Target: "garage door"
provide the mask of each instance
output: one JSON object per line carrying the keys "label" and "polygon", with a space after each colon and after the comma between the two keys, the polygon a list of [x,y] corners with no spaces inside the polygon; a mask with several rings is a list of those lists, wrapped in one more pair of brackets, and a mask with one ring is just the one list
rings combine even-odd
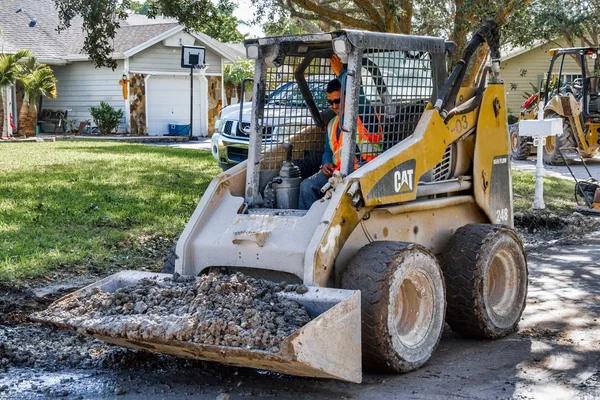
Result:
{"label": "garage door", "polygon": [[[190,80],[189,76],[151,76],[148,81],[147,95],[148,107],[147,111],[148,115],[148,135],[164,135],[168,133],[168,124],[188,125],[190,118]],[[200,83],[196,78],[194,84],[194,111],[193,134],[199,136],[200,128]]]}

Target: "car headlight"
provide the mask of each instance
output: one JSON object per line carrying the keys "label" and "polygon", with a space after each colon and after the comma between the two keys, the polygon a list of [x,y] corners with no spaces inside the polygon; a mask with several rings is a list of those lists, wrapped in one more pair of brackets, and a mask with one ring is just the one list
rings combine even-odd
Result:
{"label": "car headlight", "polygon": [[215,132],[217,132],[221,133],[222,131],[225,120],[217,118],[215,121]]}

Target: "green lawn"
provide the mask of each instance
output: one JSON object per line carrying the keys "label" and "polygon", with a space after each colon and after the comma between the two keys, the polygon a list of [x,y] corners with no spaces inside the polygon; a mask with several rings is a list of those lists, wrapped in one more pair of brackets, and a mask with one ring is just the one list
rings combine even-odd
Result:
{"label": "green lawn", "polygon": [[[210,181],[220,171],[209,152],[123,143],[82,141],[61,141],[54,143],[0,144],[0,282],[18,284],[28,279],[46,277],[56,280],[65,275],[104,274],[121,269],[159,270],[164,256],[185,225]],[[571,212],[574,207],[572,181],[550,178],[545,178],[546,205],[550,211]],[[513,176],[515,211],[530,210],[534,189],[534,178],[532,174],[515,171]]]}
{"label": "green lawn", "polygon": [[[558,213],[572,213],[575,209],[576,203],[574,197],[575,182],[570,179],[564,179],[553,177],[544,177],[544,202],[547,210]],[[513,170],[513,193],[514,211],[527,211],[532,209],[532,203],[534,198],[535,186],[535,174],[526,172]]]}
{"label": "green lawn", "polygon": [[119,269],[159,269],[164,255],[181,232],[207,186],[219,170],[210,152],[133,144],[81,141],[52,143],[0,144],[0,282],[19,283],[22,279],[67,274],[104,273]]}

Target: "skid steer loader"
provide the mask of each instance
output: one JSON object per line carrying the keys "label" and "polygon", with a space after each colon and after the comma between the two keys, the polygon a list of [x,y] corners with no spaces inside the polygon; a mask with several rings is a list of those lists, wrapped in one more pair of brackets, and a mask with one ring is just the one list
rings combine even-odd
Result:
{"label": "skid steer loader", "polygon": [[[360,383],[363,366],[396,373],[414,370],[428,361],[440,339],[445,321],[459,334],[481,338],[498,338],[515,331],[525,305],[528,275],[523,245],[512,228],[513,220],[510,161],[504,86],[499,76],[498,28],[494,22],[487,22],[473,37],[458,65],[447,78],[446,59],[456,45],[439,38],[345,30],[337,32],[245,40],[248,58],[255,60],[252,113],[248,160],[218,175],[210,184],[184,230],[168,262],[180,275],[195,276],[217,269],[291,283],[302,282],[310,289],[304,295],[283,293],[303,305],[316,318],[288,337],[279,353],[177,341],[143,340],[107,334],[108,329],[84,329],[89,333],[109,342],[134,348],[304,376],[333,378]],[[298,184],[319,169],[328,114],[317,106],[306,82],[309,75],[332,75],[328,60],[336,53],[347,66],[342,78],[341,130],[342,140],[342,167],[322,190],[324,196],[307,210],[298,210]],[[357,117],[365,120],[366,104],[376,113],[378,129],[383,137],[382,147],[366,149],[356,141]],[[483,70],[475,87],[461,88],[470,57],[486,41],[492,52],[492,65]],[[97,288],[110,292],[149,275],[126,270],[82,290]],[[274,109],[269,107],[269,92],[294,79],[305,103],[297,103],[297,93],[281,96]],[[360,166],[365,150],[376,157]]]}

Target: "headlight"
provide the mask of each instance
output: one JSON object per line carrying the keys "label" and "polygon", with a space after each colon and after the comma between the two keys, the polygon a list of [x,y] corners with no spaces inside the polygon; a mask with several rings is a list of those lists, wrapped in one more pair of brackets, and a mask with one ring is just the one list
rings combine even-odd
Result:
{"label": "headlight", "polygon": [[217,118],[215,121],[215,132],[217,132],[222,133],[223,125],[224,127],[225,120]]}

